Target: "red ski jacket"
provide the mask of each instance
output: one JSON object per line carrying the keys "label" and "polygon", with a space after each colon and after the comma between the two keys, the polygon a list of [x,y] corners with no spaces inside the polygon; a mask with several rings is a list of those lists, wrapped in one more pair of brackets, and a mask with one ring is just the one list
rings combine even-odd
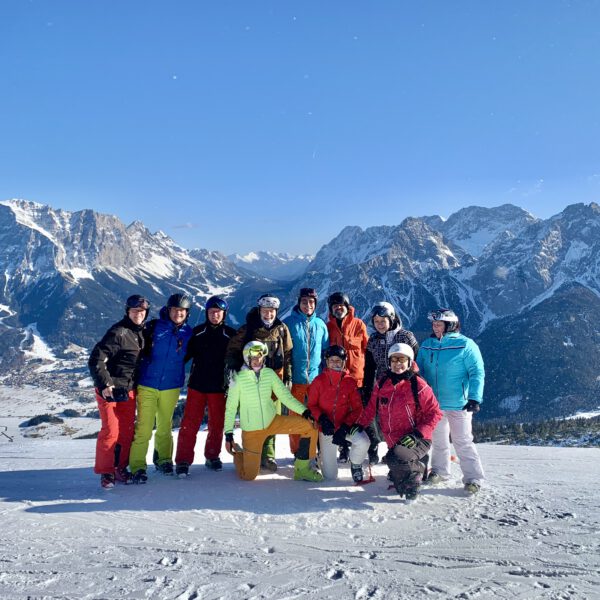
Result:
{"label": "red ski jacket", "polygon": [[324,413],[333,423],[337,430],[342,424],[351,425],[356,423],[363,409],[361,399],[355,379],[350,376],[347,371],[335,371],[327,368],[316,377],[309,386],[307,405],[316,421]]}
{"label": "red ski jacket", "polygon": [[[370,399],[361,416],[358,423],[365,427],[370,424],[377,412],[377,418],[380,429],[389,448],[397,444],[400,438],[417,429],[424,439],[431,440],[434,428],[443,416],[431,387],[420,377],[413,373],[408,377],[401,379],[395,386],[388,375],[384,375],[376,385]],[[416,405],[410,379],[417,376],[418,406]]]}

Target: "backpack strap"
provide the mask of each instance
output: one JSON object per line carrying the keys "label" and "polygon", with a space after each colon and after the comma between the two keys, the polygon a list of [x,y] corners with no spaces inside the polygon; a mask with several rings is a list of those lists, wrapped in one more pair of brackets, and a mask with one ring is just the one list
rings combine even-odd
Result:
{"label": "backpack strap", "polygon": [[418,396],[419,391],[418,382],[418,378],[420,377],[416,372],[411,379],[410,379],[413,396],[415,404],[417,410],[420,410],[420,404]]}

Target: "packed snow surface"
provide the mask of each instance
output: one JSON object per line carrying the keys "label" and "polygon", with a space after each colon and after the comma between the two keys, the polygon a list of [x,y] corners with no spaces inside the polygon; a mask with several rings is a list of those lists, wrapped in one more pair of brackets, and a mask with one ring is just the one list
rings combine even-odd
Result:
{"label": "packed snow surface", "polygon": [[[277,436],[280,469],[277,474],[260,476],[255,482],[238,481],[227,455],[223,472],[213,472],[196,463],[186,481],[150,472],[149,484],[103,491],[92,469],[95,440],[33,440],[18,438],[12,443],[0,435],[0,597],[4,599],[49,598],[268,599],[296,598],[377,599],[454,598],[590,599],[600,597],[600,517],[597,481],[600,469],[598,450],[479,445],[489,484],[477,497],[465,497],[456,464],[454,481],[425,490],[416,504],[407,505],[388,489],[385,466],[375,466],[376,483],[359,487],[351,485],[348,467],[342,466],[339,481],[316,484],[292,481],[292,463],[284,436]],[[205,432],[200,433],[196,459],[201,462]]]}

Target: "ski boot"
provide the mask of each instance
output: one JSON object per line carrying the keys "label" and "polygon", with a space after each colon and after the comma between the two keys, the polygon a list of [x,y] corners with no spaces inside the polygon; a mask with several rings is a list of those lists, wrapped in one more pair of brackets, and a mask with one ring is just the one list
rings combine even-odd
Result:
{"label": "ski boot", "polygon": [[158,471],[165,475],[167,475],[172,476],[174,471],[173,468],[173,464],[169,461],[158,464],[156,467]]}
{"label": "ski boot", "polygon": [[415,502],[417,500],[419,493],[419,487],[414,487],[410,488],[405,488],[404,493],[405,500],[406,504],[410,504]]}
{"label": "ski boot", "polygon": [[101,487],[104,489],[112,489],[115,485],[115,476],[112,474],[102,474],[100,479]]}
{"label": "ski boot", "polygon": [[360,464],[351,463],[351,473],[353,481],[358,484],[362,482],[364,478],[364,475],[362,465]]}
{"label": "ski boot", "polygon": [[299,481],[303,480],[313,482],[319,482],[324,479],[323,475],[318,471],[311,468],[309,459],[305,459],[307,460],[296,459],[294,465],[294,480]]}
{"label": "ski boot", "polygon": [[146,484],[148,479],[146,470],[142,469],[140,469],[133,474],[132,478],[132,482],[135,484]]}
{"label": "ski boot", "polygon": [[180,478],[184,478],[188,476],[189,474],[189,464],[187,463],[178,463],[175,468],[175,472],[178,477]]}
{"label": "ski boot", "polygon": [[433,485],[437,485],[441,483],[442,483],[443,479],[441,476],[434,471],[431,471],[427,477],[425,481],[426,484]]}
{"label": "ski boot", "polygon": [[478,483],[472,482],[471,482],[464,485],[464,491],[470,496],[472,496],[476,494],[480,491],[481,487]]}
{"label": "ski boot", "polygon": [[130,483],[132,479],[132,475],[130,471],[126,468],[116,468],[115,471],[115,481],[126,485]]}
{"label": "ski boot", "polygon": [[206,459],[205,464],[206,468],[216,471],[221,471],[223,467],[222,462],[219,457],[212,459]]}
{"label": "ski boot", "polygon": [[277,471],[278,467],[277,463],[274,458],[268,457],[266,458],[262,458],[261,461],[261,469],[265,470],[269,472],[273,473]]}

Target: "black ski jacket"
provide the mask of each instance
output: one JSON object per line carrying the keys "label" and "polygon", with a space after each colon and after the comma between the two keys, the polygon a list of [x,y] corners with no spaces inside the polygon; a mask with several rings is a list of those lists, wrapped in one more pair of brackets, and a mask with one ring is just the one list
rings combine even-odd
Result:
{"label": "black ski jacket", "polygon": [[105,334],[101,341],[94,346],[88,361],[88,366],[96,388],[101,392],[107,387],[111,386],[120,387],[132,390],[136,384],[138,360],[144,346],[143,325],[136,325],[127,316],[113,326]]}
{"label": "black ski jacket", "polygon": [[192,363],[188,387],[202,393],[224,393],[224,369],[226,349],[231,338],[235,333],[235,329],[224,324],[213,326],[208,321],[203,324],[195,327],[192,332],[192,336],[187,347],[186,360],[192,359]]}

